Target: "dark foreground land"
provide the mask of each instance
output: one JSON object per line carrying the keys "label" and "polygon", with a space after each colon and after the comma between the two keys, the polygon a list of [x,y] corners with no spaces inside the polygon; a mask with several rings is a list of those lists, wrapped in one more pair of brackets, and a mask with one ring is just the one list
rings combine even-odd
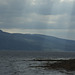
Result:
{"label": "dark foreground land", "polygon": [[59,60],[46,60],[36,59],[32,61],[45,61],[47,62],[42,65],[38,66],[32,66],[35,67],[42,67],[48,69],[52,70],[51,69],[57,70],[61,70],[59,69],[69,71],[75,71],[75,59],[71,59]]}

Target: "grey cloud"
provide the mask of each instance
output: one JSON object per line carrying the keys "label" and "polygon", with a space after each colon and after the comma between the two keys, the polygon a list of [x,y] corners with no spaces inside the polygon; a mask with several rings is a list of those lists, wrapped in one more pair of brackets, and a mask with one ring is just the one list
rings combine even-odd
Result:
{"label": "grey cloud", "polygon": [[[73,6],[73,3],[71,2],[62,2],[61,4],[60,0],[40,0],[42,1],[37,1],[37,6],[36,4],[34,8],[36,11],[36,13],[44,15],[51,15],[64,14],[71,14]],[[43,3],[40,3],[41,2]]]}
{"label": "grey cloud", "polygon": [[18,15],[18,16],[24,13],[26,14],[27,13],[34,13],[32,12],[44,15],[48,15],[55,14],[55,15],[60,14],[69,13],[71,11],[71,7],[72,3],[68,3],[66,2],[62,3],[58,2],[61,0],[36,0],[36,4],[35,5],[31,5],[31,1],[33,0],[12,0],[9,2],[8,0],[8,5],[0,5],[0,11],[1,9],[0,13],[2,14],[2,13],[6,14],[4,13],[10,14],[14,16]]}
{"label": "grey cloud", "polygon": [[[58,2],[61,0],[34,0],[36,1],[35,5],[33,5],[31,4],[32,0],[9,0],[11,1],[7,0],[7,4],[3,5],[5,4],[2,5],[1,3],[0,8],[0,23],[1,21],[0,26],[0,28],[20,28],[35,29],[48,29],[55,28],[53,29],[58,28],[67,28],[65,25],[67,24],[64,24],[66,20],[64,20],[61,16],[61,21],[59,18],[58,22],[60,22],[55,24],[57,25],[45,23],[44,24],[41,20],[41,23],[38,19],[37,21],[34,19],[33,19],[33,15],[31,18],[34,20],[33,22],[26,22],[23,24],[18,23],[17,19],[14,23],[14,19],[17,17],[23,17],[27,18],[30,17],[29,14],[34,13],[35,13],[38,15],[36,16],[41,15],[45,16],[48,15],[58,15],[67,14],[69,15],[73,13],[74,15],[74,9],[72,12],[72,3],[68,2],[64,2],[62,3]],[[71,26],[72,28],[75,26]]]}

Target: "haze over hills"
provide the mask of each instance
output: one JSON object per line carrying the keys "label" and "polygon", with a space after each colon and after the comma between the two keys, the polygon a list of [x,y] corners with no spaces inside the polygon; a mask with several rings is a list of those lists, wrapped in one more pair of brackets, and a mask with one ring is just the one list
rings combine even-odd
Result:
{"label": "haze over hills", "polygon": [[52,36],[41,35],[39,34],[22,34],[16,33],[10,34],[12,33],[3,32],[1,29],[0,32],[0,50],[24,50],[33,51],[31,50],[40,51],[75,51],[75,41],[71,40],[57,38]]}

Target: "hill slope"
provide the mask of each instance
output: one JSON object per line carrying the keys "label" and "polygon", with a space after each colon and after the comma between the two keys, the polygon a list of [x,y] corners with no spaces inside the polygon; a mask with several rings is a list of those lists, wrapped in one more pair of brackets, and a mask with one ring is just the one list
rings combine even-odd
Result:
{"label": "hill slope", "polygon": [[43,35],[37,34],[18,34],[20,33],[13,34],[7,33],[0,30],[0,50],[40,50],[38,51],[43,50],[41,51],[45,50],[48,51],[46,50],[51,51],[75,51],[75,41],[63,39],[58,38],[50,36]]}

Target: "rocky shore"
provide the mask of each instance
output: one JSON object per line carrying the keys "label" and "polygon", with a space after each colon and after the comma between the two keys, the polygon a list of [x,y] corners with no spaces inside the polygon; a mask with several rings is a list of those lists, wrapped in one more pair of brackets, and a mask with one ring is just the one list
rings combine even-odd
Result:
{"label": "rocky shore", "polygon": [[[57,70],[62,70],[71,71],[75,71],[75,59],[70,59],[60,60],[56,60],[48,59],[50,60],[46,59],[48,60],[43,59],[45,60],[37,59],[33,60],[34,61],[45,61],[47,62],[37,66],[31,66],[34,67],[42,67],[48,69],[49,69],[52,70],[50,69]],[[52,62],[53,62],[53,63],[52,64]]]}

